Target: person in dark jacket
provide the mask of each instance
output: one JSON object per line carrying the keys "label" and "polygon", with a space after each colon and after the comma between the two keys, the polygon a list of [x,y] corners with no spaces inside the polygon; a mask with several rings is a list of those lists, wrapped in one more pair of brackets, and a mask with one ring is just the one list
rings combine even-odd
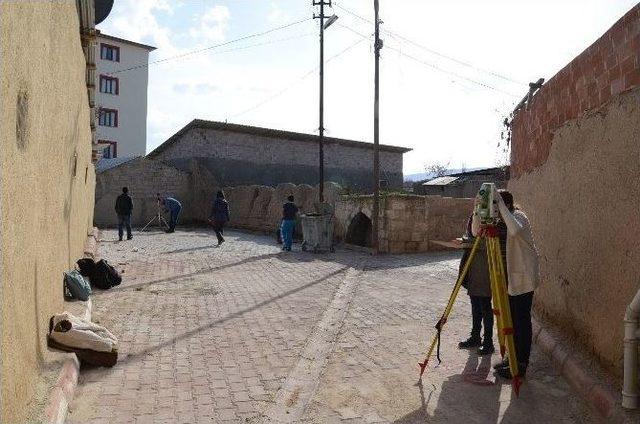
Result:
{"label": "person in dark jacket", "polygon": [[115,205],[115,210],[117,214],[118,218],[118,224],[119,240],[122,241],[123,239],[123,227],[126,226],[127,234],[127,240],[132,240],[131,219],[131,215],[133,208],[133,203],[131,198],[128,194],[128,188],[123,186],[122,190],[122,194],[118,196]]}
{"label": "person in dark jacket", "polygon": [[216,194],[209,220],[212,224],[218,240],[218,245],[221,245],[225,240],[223,236],[223,231],[225,223],[229,221],[230,217],[229,212],[229,207],[228,203],[225,198],[223,191],[219,190]]}
{"label": "person in dark jacket", "polygon": [[182,208],[181,203],[177,199],[170,197],[161,197],[161,202],[164,207],[166,211],[170,213],[170,217],[169,228],[166,232],[171,233],[175,232],[175,228],[177,224],[178,218]]}
{"label": "person in dark jacket", "polygon": [[[488,264],[488,258],[485,240],[481,240],[480,244],[465,279],[464,284],[470,297],[472,313],[472,326],[470,338],[459,343],[459,349],[477,348],[478,355],[491,355],[495,350],[492,337],[493,333],[494,319],[492,307],[492,295]],[[506,225],[500,221],[497,226],[504,266],[506,271]],[[467,236],[475,237],[479,234],[472,234],[471,224],[473,216],[467,221]],[[484,327],[483,336],[481,339],[482,327]]]}
{"label": "person in dark jacket", "polygon": [[291,195],[287,197],[287,201],[283,205],[283,212],[282,216],[281,229],[282,239],[283,245],[282,250],[287,251],[291,251],[293,240],[293,233],[295,225],[296,216],[298,212],[298,208],[294,202],[294,196]]}

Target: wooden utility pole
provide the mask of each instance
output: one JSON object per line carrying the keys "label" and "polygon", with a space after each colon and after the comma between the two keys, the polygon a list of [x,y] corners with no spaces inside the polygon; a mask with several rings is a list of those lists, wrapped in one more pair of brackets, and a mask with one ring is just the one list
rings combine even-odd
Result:
{"label": "wooden utility pole", "polygon": [[374,191],[372,219],[372,246],[374,254],[379,253],[379,183],[380,179],[379,174],[379,67],[380,51],[382,47],[382,41],[379,37],[379,0],[374,0],[375,24],[375,41],[374,46],[375,64],[374,87],[374,119],[373,174],[373,185]]}

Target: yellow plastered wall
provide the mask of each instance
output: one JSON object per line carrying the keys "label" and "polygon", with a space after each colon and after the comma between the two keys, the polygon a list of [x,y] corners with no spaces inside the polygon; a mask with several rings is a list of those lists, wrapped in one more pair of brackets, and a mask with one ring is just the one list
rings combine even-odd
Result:
{"label": "yellow plastered wall", "polygon": [[46,347],[46,335],[49,316],[63,310],[62,272],[70,268],[81,255],[92,221],[95,181],[95,174],[91,159],[91,137],[85,77],[85,61],[80,42],[78,17],[74,0],[56,1],[27,1],[9,0],[0,2],[0,117],[0,212],[2,320],[2,372],[1,376],[2,422],[22,422],[33,397],[39,373],[52,357]]}

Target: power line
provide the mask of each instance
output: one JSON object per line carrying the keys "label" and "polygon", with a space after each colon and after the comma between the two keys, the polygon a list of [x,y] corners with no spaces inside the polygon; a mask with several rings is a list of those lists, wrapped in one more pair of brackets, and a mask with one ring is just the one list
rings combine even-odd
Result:
{"label": "power line", "polygon": [[[238,113],[231,115],[231,118],[236,118],[259,108],[265,104],[279,97],[291,89],[297,83],[307,78],[318,70],[320,66],[316,66],[316,67],[310,70],[297,79],[296,78],[295,82],[285,87],[273,95],[265,99],[253,106]],[[328,58],[324,63],[328,63],[337,58],[369,38],[364,38],[366,39],[361,39],[350,45],[336,54]]]}
{"label": "power line", "polygon": [[[463,66],[471,68],[476,70],[513,83],[521,85],[528,85],[525,83],[508,77],[491,70],[479,67],[470,63],[442,53],[421,44],[393,31],[385,29],[382,29],[382,31],[392,36],[400,39],[406,42],[424,50],[432,54],[448,60]],[[359,19],[370,24],[374,23],[366,18],[365,18],[350,10],[349,10],[338,4],[334,3],[334,6]]]}
{"label": "power line", "polygon": [[235,43],[249,39],[259,37],[277,31],[291,27],[310,20],[312,18],[307,18],[296,21],[277,27],[269,29],[264,31],[251,34],[221,43],[214,45],[191,51],[147,63],[142,63],[138,65],[108,73],[110,75],[147,67],[152,65],[169,61],[197,54],[214,49]]}
{"label": "power line", "polygon": [[[470,82],[488,89],[508,95],[515,98],[520,97],[516,95],[490,85],[467,77],[454,72],[450,71],[428,62],[406,53],[397,48],[390,46],[385,46],[389,49],[397,52],[406,57],[431,68],[432,69],[442,73],[450,75],[456,78]],[[364,38],[368,38],[369,37],[349,27],[339,23],[336,24]]]}

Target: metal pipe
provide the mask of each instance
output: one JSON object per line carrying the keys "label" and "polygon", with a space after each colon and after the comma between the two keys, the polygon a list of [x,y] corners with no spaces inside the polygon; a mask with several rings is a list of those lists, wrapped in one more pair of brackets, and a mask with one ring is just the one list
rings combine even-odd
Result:
{"label": "metal pipe", "polygon": [[638,332],[640,312],[640,290],[638,290],[631,303],[628,305],[624,319],[624,371],[622,397],[622,407],[629,409],[636,409],[638,405],[639,392],[638,387]]}

